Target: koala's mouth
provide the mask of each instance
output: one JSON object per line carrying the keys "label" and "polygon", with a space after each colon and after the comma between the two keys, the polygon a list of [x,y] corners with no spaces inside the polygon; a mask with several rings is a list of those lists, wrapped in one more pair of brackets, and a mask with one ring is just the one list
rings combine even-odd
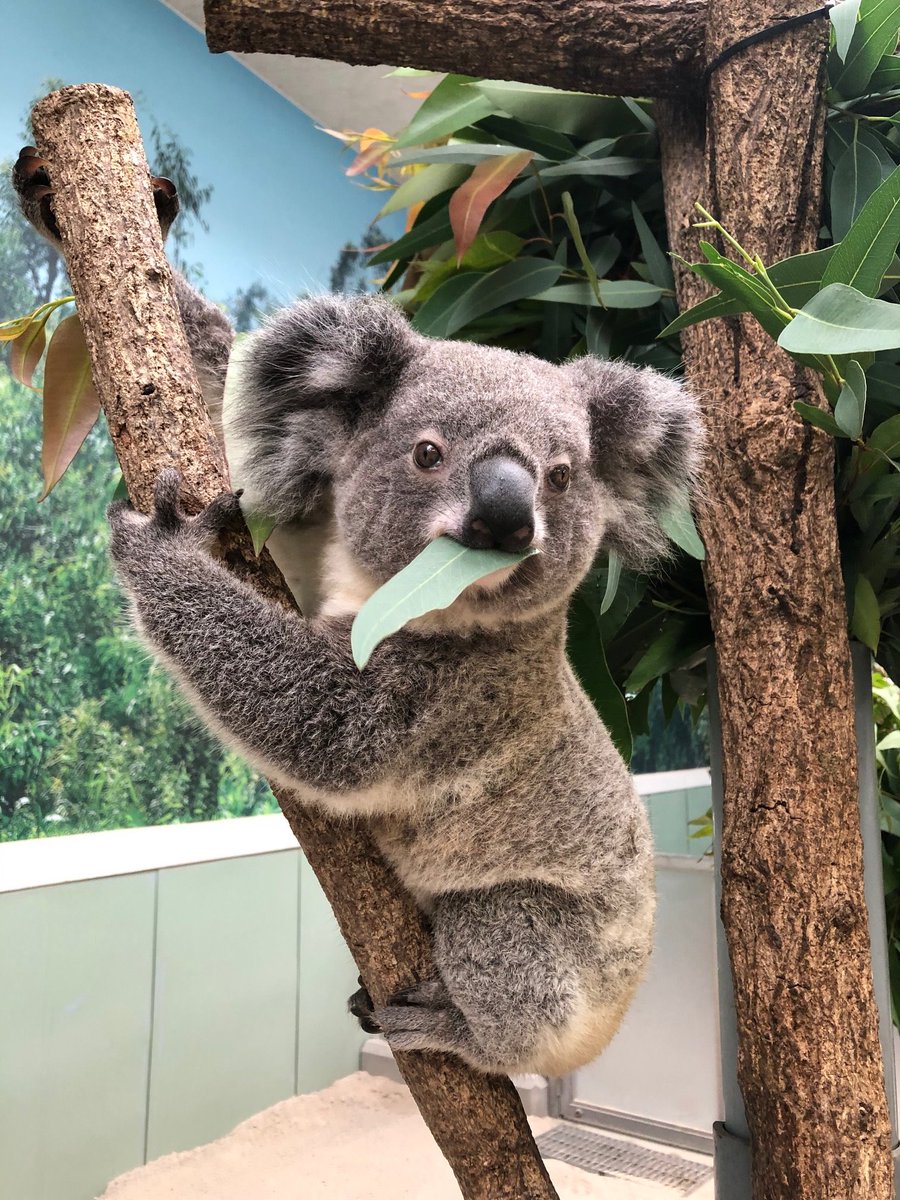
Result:
{"label": "koala's mouth", "polygon": [[462,595],[473,602],[492,606],[512,596],[526,591],[536,583],[541,573],[540,554],[534,554],[520,562],[500,569],[478,580],[466,588]]}

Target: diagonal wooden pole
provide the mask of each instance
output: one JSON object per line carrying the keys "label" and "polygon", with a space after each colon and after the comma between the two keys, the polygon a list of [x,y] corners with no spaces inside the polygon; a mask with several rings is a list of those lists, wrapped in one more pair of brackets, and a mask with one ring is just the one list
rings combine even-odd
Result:
{"label": "diagonal wooden pole", "polygon": [[[116,89],[90,84],[54,92],[34,108],[33,124],[38,147],[49,163],[64,253],[92,361],[93,377],[131,497],[139,509],[148,510],[154,481],[162,467],[175,466],[184,474],[187,505],[196,511],[228,487],[223,458],[203,404],[177,308],[152,197],[149,172],[129,95]],[[408,1053],[396,1055],[401,1072],[467,1200],[558,1200],[510,1080],[477,1074],[452,1055]],[[430,947],[421,917],[382,859],[360,823],[339,822],[296,802],[289,791],[272,789],[321,883],[376,1004],[430,971]],[[258,564],[247,536],[235,537],[225,545],[226,562],[276,601],[291,605],[290,596],[268,555]]]}

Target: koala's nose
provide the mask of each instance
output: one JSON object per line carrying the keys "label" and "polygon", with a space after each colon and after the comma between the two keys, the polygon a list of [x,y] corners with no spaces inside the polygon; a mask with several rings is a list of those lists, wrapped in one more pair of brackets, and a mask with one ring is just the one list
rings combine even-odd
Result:
{"label": "koala's nose", "polygon": [[497,456],[475,462],[470,470],[470,493],[471,503],[464,530],[464,543],[477,548],[498,548],[508,551],[520,551],[526,549],[533,541],[535,526],[534,503],[536,487],[534,478],[520,462],[506,456]]}

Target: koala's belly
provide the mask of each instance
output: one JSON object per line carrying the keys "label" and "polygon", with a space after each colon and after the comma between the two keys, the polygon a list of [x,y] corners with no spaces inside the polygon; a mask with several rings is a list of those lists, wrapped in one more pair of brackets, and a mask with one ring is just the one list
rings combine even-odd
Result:
{"label": "koala's belly", "polygon": [[628,779],[608,791],[591,789],[591,780],[581,790],[562,793],[555,789],[508,786],[498,792],[466,788],[463,780],[428,796],[409,794],[407,806],[388,812],[370,808],[372,829],[380,848],[406,886],[418,896],[489,887],[512,880],[533,879],[580,891],[604,891],[622,907],[630,907],[637,897],[652,889],[652,844],[645,809]]}

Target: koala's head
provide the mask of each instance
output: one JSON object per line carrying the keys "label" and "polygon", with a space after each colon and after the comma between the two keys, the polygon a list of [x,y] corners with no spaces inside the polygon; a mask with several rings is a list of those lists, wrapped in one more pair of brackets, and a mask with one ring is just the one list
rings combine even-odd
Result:
{"label": "koala's head", "polygon": [[310,299],[277,314],[247,344],[243,382],[230,408],[229,443],[241,442],[241,478],[251,507],[283,522],[310,515],[331,494],[339,538],[354,562],[378,585],[402,569],[434,538],[445,534],[468,546],[521,550],[533,545],[540,551],[501,578],[467,590],[463,602],[478,613],[517,617],[564,602],[588,570],[600,545],[615,549],[627,565],[644,565],[666,549],[656,516],[689,483],[697,465],[702,430],[697,403],[678,383],[653,371],[586,357],[558,367],[528,355],[466,343],[432,340],[416,333],[387,300],[359,296]]}

